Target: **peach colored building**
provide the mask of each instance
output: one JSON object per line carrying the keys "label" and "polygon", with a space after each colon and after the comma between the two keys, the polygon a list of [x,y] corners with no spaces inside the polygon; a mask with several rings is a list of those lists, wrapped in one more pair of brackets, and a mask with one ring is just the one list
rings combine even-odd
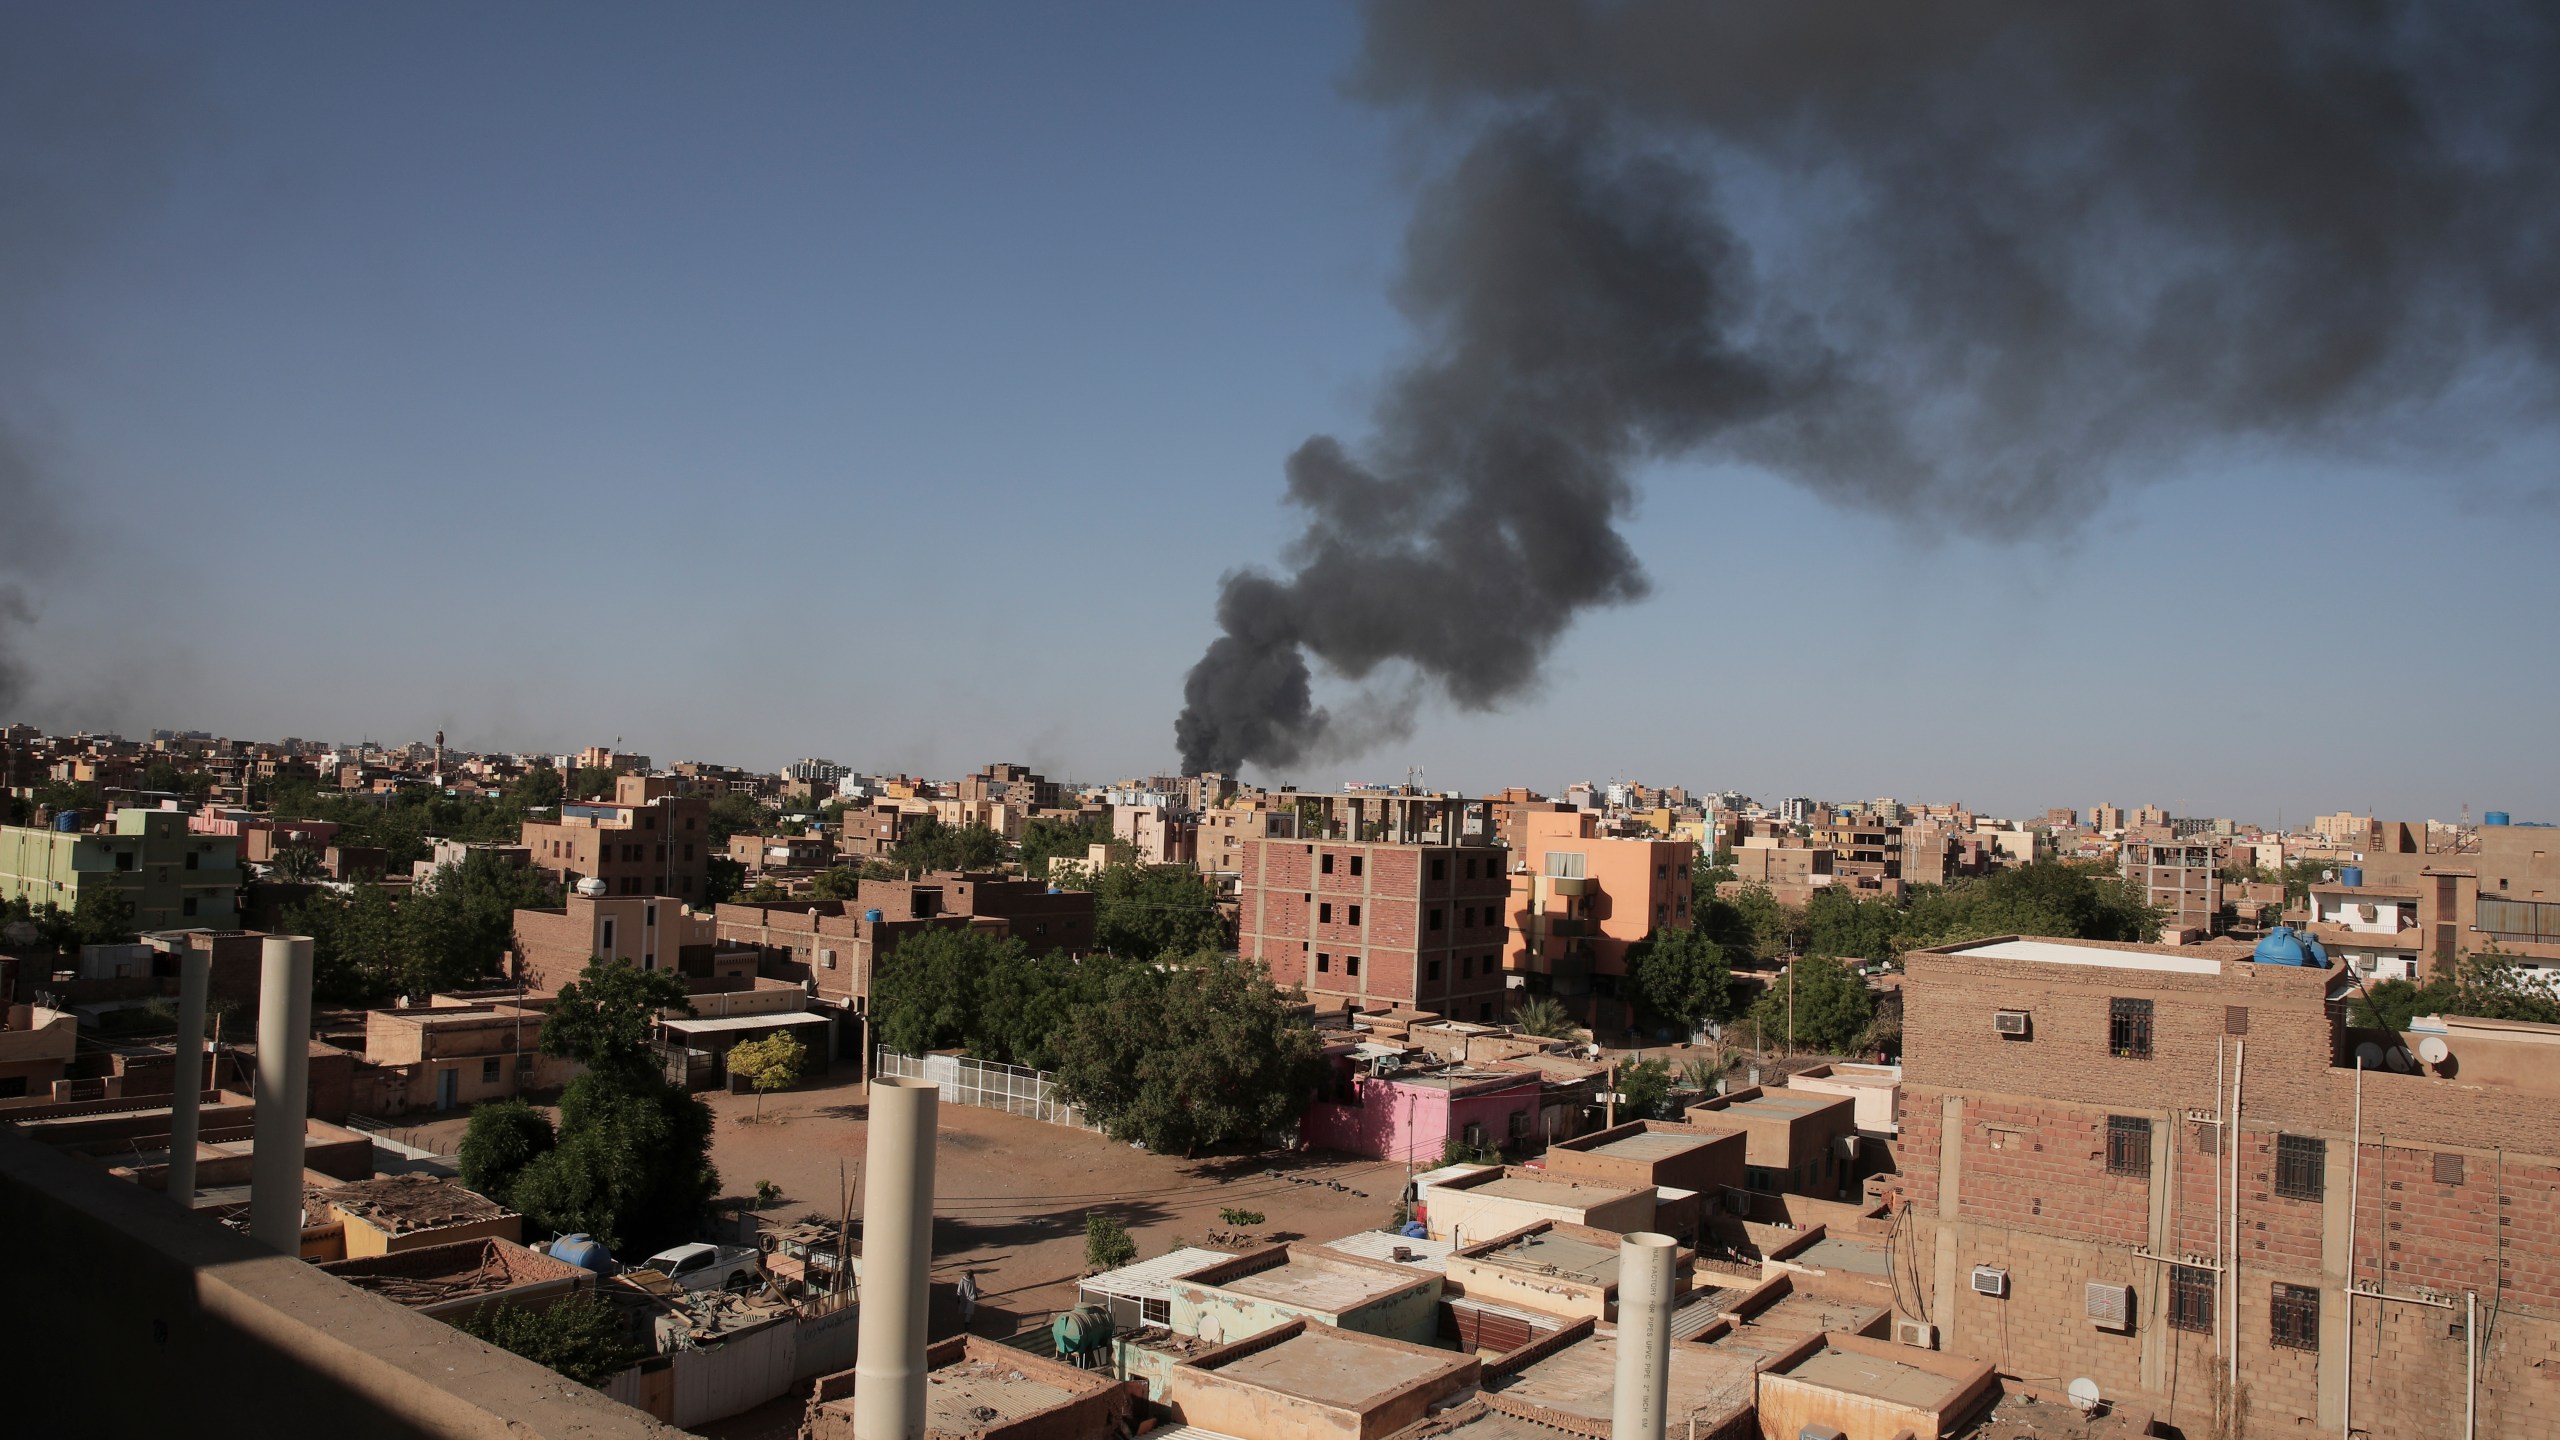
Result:
{"label": "peach colored building", "polygon": [[612,801],[566,801],[556,821],[524,821],[521,838],[535,865],[554,874],[566,887],[588,878],[603,880],[609,894],[670,897],[683,902],[703,898],[710,854],[707,798],[677,794],[679,777],[621,775]]}
{"label": "peach colored building", "polygon": [[1525,812],[1518,816],[1519,842],[1511,853],[1508,969],[1527,993],[1555,995],[1598,1028],[1622,1027],[1632,1020],[1631,1007],[1618,996],[1628,949],[1658,929],[1687,929],[1691,922],[1691,870],[1697,847],[1688,840],[1603,838],[1596,817],[1586,812]]}

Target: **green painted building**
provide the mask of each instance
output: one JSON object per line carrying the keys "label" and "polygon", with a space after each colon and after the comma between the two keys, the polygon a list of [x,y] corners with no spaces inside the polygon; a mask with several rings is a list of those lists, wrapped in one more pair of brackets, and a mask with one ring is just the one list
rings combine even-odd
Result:
{"label": "green painted building", "polygon": [[135,929],[144,932],[185,927],[237,928],[237,892],[242,882],[236,837],[190,833],[186,816],[175,811],[127,809],[115,813],[111,829],[67,832],[35,827],[0,826],[0,900],[23,897],[38,908],[48,903],[73,911],[83,890],[102,886],[122,891],[133,906]]}

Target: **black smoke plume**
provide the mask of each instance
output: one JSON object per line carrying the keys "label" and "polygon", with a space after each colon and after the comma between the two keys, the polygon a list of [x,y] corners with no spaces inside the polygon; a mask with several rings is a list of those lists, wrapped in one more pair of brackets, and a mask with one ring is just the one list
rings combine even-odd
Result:
{"label": "black smoke plume", "polygon": [[1463,708],[1489,708],[1522,693],[1580,610],[1639,599],[1647,585],[1622,529],[1637,463],[1679,457],[1740,461],[1919,531],[2012,540],[2070,531],[2114,492],[2218,449],[2338,453],[2400,434],[2461,402],[2502,422],[2547,423],[2560,383],[2560,9],[2533,3],[1735,4],[1435,0],[1372,5],[1353,93],[1411,116],[1424,142],[1455,155],[1419,192],[1396,292],[1419,351],[1383,388],[1364,444],[1314,437],[1289,458],[1287,498],[1307,515],[1284,577],[1244,570],[1223,582],[1219,636],[1188,676],[1177,734],[1187,769],[1274,765],[1356,750],[1409,724],[1413,691],[1371,703],[1353,726],[1314,704],[1310,659],[1356,684],[1401,667]]}
{"label": "black smoke plume", "polygon": [[44,358],[56,351],[66,325],[58,304],[67,281],[91,264],[159,193],[191,92],[163,59],[89,35],[78,7],[0,6],[0,725],[27,718],[31,676],[17,644],[19,632],[38,618],[27,582],[53,571],[76,541],[43,447],[30,437],[24,416],[40,411]]}

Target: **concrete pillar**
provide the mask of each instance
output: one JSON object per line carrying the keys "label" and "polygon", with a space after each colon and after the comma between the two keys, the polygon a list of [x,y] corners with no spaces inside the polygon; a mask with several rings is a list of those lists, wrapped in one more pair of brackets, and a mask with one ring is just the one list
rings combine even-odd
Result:
{"label": "concrete pillar", "polygon": [[854,1416],[855,1440],[922,1440],[926,1426],[926,1364],[938,1086],[932,1081],[906,1077],[879,1077],[870,1085]]}
{"label": "concrete pillar", "polygon": [[313,956],[313,941],[307,937],[270,935],[263,940],[251,1200],[252,1237],[283,1254],[298,1255],[302,1222],[302,1189]]}
{"label": "concrete pillar", "polygon": [[210,953],[191,946],[181,954],[181,991],[176,1045],[170,1151],[166,1177],[166,1194],[183,1208],[192,1209],[195,1191],[196,1155],[200,1126],[200,1099],[205,1071],[203,1037],[208,1000]]}
{"label": "concrete pillar", "polygon": [[1677,1242],[1665,1234],[1638,1232],[1622,1236],[1618,1275],[1617,1367],[1612,1424],[1612,1440],[1664,1440],[1667,1417],[1667,1390],[1671,1316],[1675,1297]]}

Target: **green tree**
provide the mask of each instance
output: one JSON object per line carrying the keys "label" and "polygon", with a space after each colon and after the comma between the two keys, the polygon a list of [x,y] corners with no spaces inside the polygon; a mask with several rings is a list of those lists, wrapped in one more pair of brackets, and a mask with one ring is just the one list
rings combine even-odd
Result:
{"label": "green tree", "polygon": [[[1214,894],[1199,873],[1186,866],[1162,866],[1116,863],[1080,880],[1095,893],[1096,947],[1116,954],[1148,960],[1223,947],[1226,937]],[[1078,870],[1062,883],[1077,883]]]}
{"label": "green tree", "polygon": [[910,822],[890,853],[895,863],[922,871],[990,869],[1002,863],[1007,848],[1002,837],[983,825],[952,827],[931,816],[921,816]]}
{"label": "green tree", "polygon": [[1864,980],[1836,958],[1811,954],[1792,963],[1792,1019],[1789,1006],[1789,983],[1784,979],[1771,984],[1754,1007],[1750,1015],[1764,1041],[1786,1044],[1792,1034],[1791,1049],[1840,1054],[1859,1042],[1873,1019],[1874,999]]}
{"label": "green tree", "polygon": [[1085,1265],[1090,1272],[1116,1269],[1133,1263],[1138,1255],[1135,1243],[1117,1219],[1100,1212],[1088,1212],[1085,1224]]}
{"label": "green tree", "polygon": [[307,845],[287,845],[274,850],[272,864],[275,878],[283,882],[301,884],[313,883],[326,878],[325,859],[321,851]]}
{"label": "green tree", "polygon": [[716,905],[728,902],[738,895],[745,882],[745,865],[717,854],[706,857],[705,905]]}
{"label": "green tree", "polygon": [[2493,949],[2463,957],[2449,972],[2439,971],[2421,985],[2397,978],[2362,987],[2350,1006],[2350,1024],[2405,1033],[2415,1017],[2433,1014],[2560,1024],[2560,997],[2524,972],[2512,957]]}
{"label": "green tree", "polygon": [[120,888],[102,884],[94,878],[81,886],[71,915],[79,943],[86,945],[126,944],[136,940],[136,909],[130,897]]}
{"label": "green tree", "polygon": [[2011,934],[2145,943],[2157,935],[2159,915],[2103,867],[2048,860],[2001,869],[1942,888],[1924,887],[1913,892],[1899,926],[1903,949]]}
{"label": "green tree", "polygon": [[1634,997],[1647,1012],[1680,1028],[1684,1037],[1708,1022],[1725,1020],[1736,1012],[1730,973],[1720,947],[1698,931],[1684,928],[1660,930],[1630,948],[1626,960],[1628,981]]}
{"label": "green tree", "polygon": [[[1774,980],[1751,1009],[1751,1021],[1759,1028],[1760,1042],[1819,1053],[1844,1053],[1857,1043],[1876,1014],[1876,998],[1859,974],[1831,956],[1806,956],[1788,967],[1795,980],[1795,1015],[1790,1023],[1787,1008],[1787,979]],[[1789,1032],[1796,1037],[1789,1046]]]}
{"label": "green tree", "polygon": [[[1748,953],[1765,962],[1802,950],[1805,943],[1805,911],[1780,904],[1766,886],[1748,885],[1735,888],[1730,896],[1720,895],[1716,904],[1731,907],[1732,919],[1748,937]],[[1711,929],[1710,936],[1724,943],[1731,943]]]}
{"label": "green tree", "polygon": [[474,849],[461,863],[441,866],[399,908],[401,926],[408,943],[408,972],[401,979],[405,994],[430,994],[501,974],[506,954],[517,948],[513,931],[515,912],[556,904],[557,896],[546,873],[532,866],[511,864],[494,852]]}
{"label": "green tree", "polygon": [[717,1191],[718,1177],[709,1157],[713,1121],[709,1107],[662,1077],[650,1043],[660,1010],[690,1007],[675,976],[596,959],[560,995],[546,1017],[540,1039],[542,1053],[576,1060],[588,1067],[563,1090],[558,1144],[525,1164],[512,1183],[510,1200],[523,1214],[555,1232],[588,1232],[619,1251],[646,1253],[690,1236]]}
{"label": "green tree", "polygon": [[1664,1119],[1673,1085],[1671,1066],[1661,1058],[1624,1063],[1619,1069],[1615,1087],[1623,1098],[1617,1109],[1617,1118],[1621,1124],[1633,1120]]}
{"label": "green tree", "polygon": [[633,1339],[621,1314],[613,1305],[590,1293],[577,1291],[540,1310],[486,1300],[456,1327],[489,1343],[550,1368],[582,1386],[599,1387],[648,1356],[648,1350]]}
{"label": "green tree", "polygon": [[710,845],[716,850],[725,847],[729,838],[738,833],[761,833],[771,814],[753,795],[728,791],[709,801],[707,824]]}
{"label": "green tree", "polygon": [[629,964],[594,957],[582,970],[580,979],[563,986],[545,1016],[537,1043],[541,1054],[575,1060],[594,1074],[621,1079],[658,1077],[654,1046],[660,1011],[672,1009],[693,1013],[682,980],[671,972],[644,970]]}
{"label": "green tree", "polygon": [[609,799],[615,793],[617,776],[615,771],[607,767],[577,767],[568,783],[568,792],[571,798],[584,801]]}
{"label": "green tree", "polygon": [[173,759],[162,756],[153,758],[145,767],[138,788],[145,791],[174,794],[199,798],[211,790],[211,777],[201,771],[184,769]]}
{"label": "green tree", "polygon": [[35,805],[57,816],[66,811],[81,812],[86,820],[96,821],[102,808],[95,789],[86,783],[66,780],[50,780],[37,787],[34,799]]}
{"label": "green tree", "polygon": [[783,1029],[759,1040],[739,1042],[730,1048],[726,1059],[729,1072],[746,1078],[757,1097],[756,1118],[760,1120],[762,1098],[767,1092],[788,1088],[801,1078],[808,1056],[806,1048],[797,1037]]}
{"label": "green tree", "polygon": [[872,1023],[877,1038],[890,1049],[909,1055],[966,1045],[981,1028],[982,991],[990,971],[1016,972],[1025,955],[1020,940],[996,937],[975,929],[937,928],[908,936],[876,963],[871,1000]]}
{"label": "green tree", "polygon": [[1275,989],[1260,966],[1217,952],[1203,952],[1159,974],[1135,969],[1116,976],[1105,999],[1079,1008],[1061,1044],[1060,1090],[1115,1139],[1140,1141],[1153,1151],[1194,1155],[1207,1146],[1257,1139],[1300,1113],[1327,1073],[1321,1043],[1295,1003]]}
{"label": "green tree", "polygon": [[1883,898],[1861,899],[1845,886],[1827,886],[1815,889],[1805,909],[1806,954],[1872,960],[1890,960],[1898,953],[1896,939],[1900,918],[1891,901]]}
{"label": "green tree", "polygon": [[502,793],[505,804],[519,812],[556,809],[562,802],[565,794],[565,783],[558,769],[547,763],[538,763],[528,767],[524,774],[507,784]]}
{"label": "green tree", "polygon": [[547,1115],[522,1101],[509,1099],[476,1107],[458,1149],[459,1171],[465,1187],[500,1203],[512,1205],[511,1194],[516,1178],[529,1164],[557,1146],[557,1135]]}
{"label": "green tree", "polygon": [[822,900],[852,901],[858,897],[860,878],[852,868],[837,866],[817,876],[812,885],[812,896]]}
{"label": "green tree", "polygon": [[1524,1034],[1544,1038],[1570,1040],[1581,1039],[1584,1033],[1575,1023],[1565,1006],[1551,996],[1533,995],[1522,1001],[1512,1013],[1511,1023]]}
{"label": "green tree", "polygon": [[405,944],[394,903],[385,888],[366,885],[343,897],[323,891],[285,912],[286,929],[314,938],[314,996],[326,1004],[372,1006],[398,995],[407,966]]}
{"label": "green tree", "polygon": [[1085,864],[1091,845],[1109,845],[1113,838],[1108,816],[1092,815],[1069,820],[1036,816],[1025,824],[1019,848],[1019,861],[1024,874],[1032,879],[1054,879],[1051,868],[1052,860],[1062,860],[1079,865]]}
{"label": "green tree", "polygon": [[1738,881],[1734,854],[1730,849],[1718,848],[1711,853],[1702,851],[1695,855],[1692,866],[1693,905],[1701,905],[1718,894],[1721,886]]}

